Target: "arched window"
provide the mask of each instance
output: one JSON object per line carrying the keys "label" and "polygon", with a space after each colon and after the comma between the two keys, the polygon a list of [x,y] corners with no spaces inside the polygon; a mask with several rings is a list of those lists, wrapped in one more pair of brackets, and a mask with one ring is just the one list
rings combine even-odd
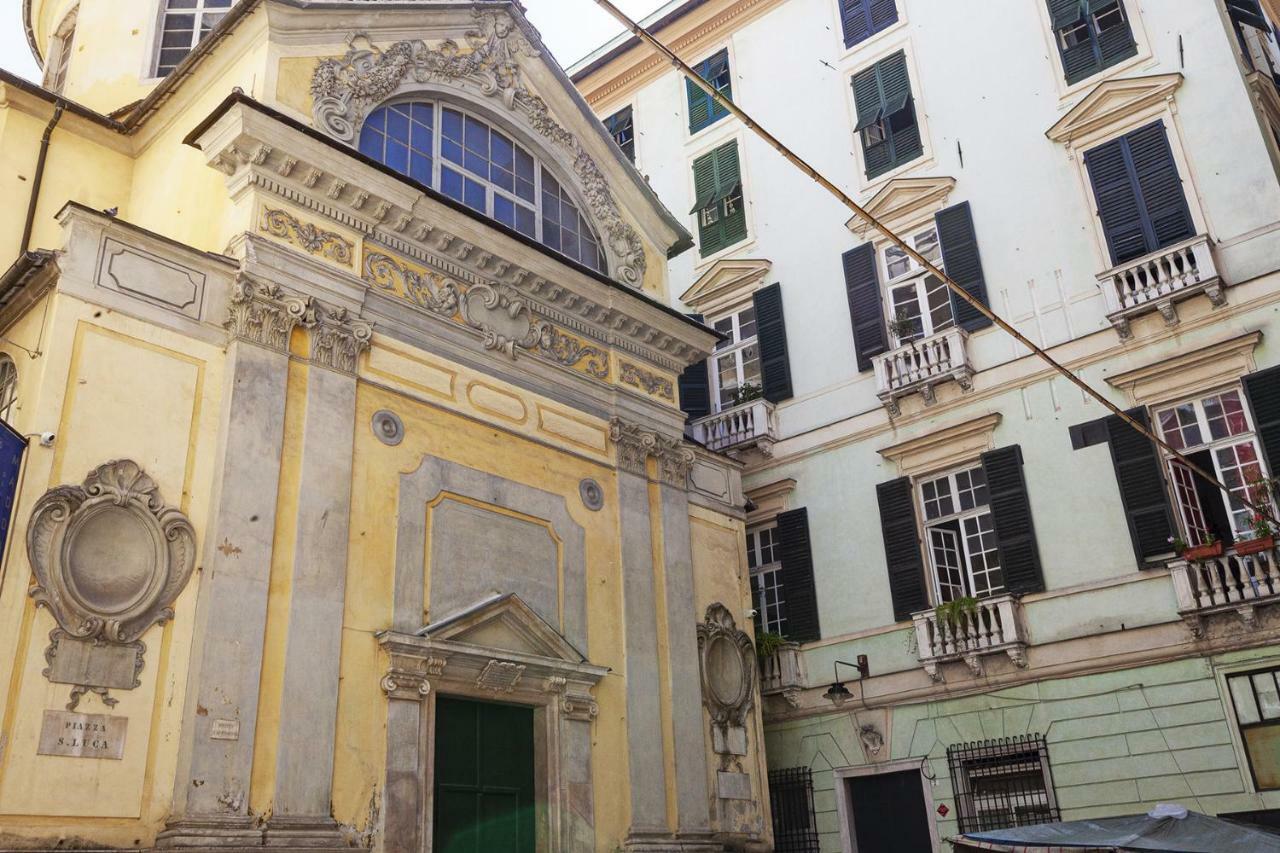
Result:
{"label": "arched window", "polygon": [[18,377],[15,362],[8,356],[0,353],[0,419],[11,426],[13,410],[16,399]]}
{"label": "arched window", "polygon": [[411,102],[379,107],[367,117],[360,135],[360,152],[498,221],[588,267],[601,272],[606,270],[605,257],[597,236],[566,189],[526,149],[484,121],[460,109],[435,102]]}

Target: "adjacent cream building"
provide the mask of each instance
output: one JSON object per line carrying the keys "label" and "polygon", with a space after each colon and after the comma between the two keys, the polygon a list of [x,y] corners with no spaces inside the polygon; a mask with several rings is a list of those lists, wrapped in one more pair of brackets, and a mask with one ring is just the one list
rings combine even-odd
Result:
{"label": "adjacent cream building", "polygon": [[[725,336],[706,369],[690,370],[682,383],[691,437],[743,463],[756,628],[792,641],[765,663],[763,688],[776,850],[942,850],[956,833],[1040,821],[1143,812],[1159,800],[1276,826],[1280,804],[1280,577],[1274,545],[1237,501],[1257,481],[1280,473],[1280,329],[1280,79],[1274,10],[1254,0],[993,0],[686,0],[661,7],[645,23],[715,86],[1068,368],[1155,427],[1234,488],[1232,499],[1204,485],[950,294],[636,39],[623,35],[569,69],[584,97],[699,246],[669,262],[672,294]],[[1189,561],[1174,543],[1217,542]]]}
{"label": "adjacent cream building", "polygon": [[613,143],[512,1],[29,0],[22,21],[47,74],[43,87],[0,72],[0,332],[3,493],[11,511],[0,590],[0,847],[452,851],[762,851],[772,846],[743,532],[740,463],[683,440],[677,377],[712,351],[718,336],[672,309],[666,260],[693,246],[682,219],[671,215]]}

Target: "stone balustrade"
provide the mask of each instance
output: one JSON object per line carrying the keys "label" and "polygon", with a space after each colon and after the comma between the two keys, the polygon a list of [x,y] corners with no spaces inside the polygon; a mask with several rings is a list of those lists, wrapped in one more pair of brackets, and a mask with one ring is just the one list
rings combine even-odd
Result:
{"label": "stone balustrade", "polygon": [[974,678],[982,675],[981,657],[1005,653],[1018,667],[1026,667],[1026,632],[1022,625],[1020,603],[1011,595],[1007,594],[979,600],[973,611],[961,614],[953,619],[939,618],[936,610],[921,611],[913,615],[919,658],[926,671],[934,681],[943,681],[941,664],[952,661],[964,661]]}
{"label": "stone balustrade", "polygon": [[1205,292],[1215,307],[1225,303],[1225,297],[1207,234],[1199,236],[1119,266],[1100,275],[1098,279],[1105,300],[1108,318],[1123,339],[1131,335],[1129,323],[1134,317],[1159,310],[1169,327],[1178,324],[1178,315],[1175,302]]}
{"label": "stone balustrade", "polygon": [[1254,554],[1240,555],[1230,551],[1222,555],[1195,561],[1177,560],[1169,565],[1180,615],[1185,619],[1196,637],[1203,636],[1206,618],[1219,613],[1236,613],[1248,629],[1255,628],[1258,607],[1280,602],[1280,563],[1276,549],[1272,547]]}
{"label": "stone balustrade", "polygon": [[873,362],[877,386],[877,394],[894,416],[899,413],[899,398],[915,393],[921,393],[927,406],[935,401],[935,386],[947,381],[957,381],[964,390],[970,389],[973,372],[967,353],[967,332],[959,328],[953,328],[929,337],[913,341],[874,358]]}
{"label": "stone balustrade", "polygon": [[807,685],[807,674],[799,643],[789,642],[783,645],[773,654],[760,660],[761,680],[761,691],[763,696],[780,695],[792,706],[797,706],[800,693]]}
{"label": "stone balustrade", "polygon": [[695,421],[691,425],[693,437],[711,450],[721,452],[744,450],[753,446],[765,456],[771,456],[773,445],[779,434],[774,404],[761,398],[741,404]]}

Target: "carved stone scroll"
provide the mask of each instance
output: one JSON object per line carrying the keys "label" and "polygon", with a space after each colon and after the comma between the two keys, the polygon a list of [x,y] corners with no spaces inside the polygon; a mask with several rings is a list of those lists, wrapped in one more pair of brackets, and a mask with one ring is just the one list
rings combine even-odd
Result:
{"label": "carved stone scroll", "polygon": [[78,486],[56,486],[35,503],[27,533],[27,552],[37,582],[30,592],[37,605],[49,609],[58,625],[50,635],[45,676],[54,682],[74,685],[71,709],[85,692],[96,692],[111,706],[107,690],[137,688],[146,647],[138,640],[152,625],[173,619],[172,605],[189,580],[195,566],[195,533],[188,519],[179,509],[165,505],[155,482],[132,460],[118,460],[99,466]]}
{"label": "carved stone scroll", "polygon": [[712,719],[713,749],[722,756],[744,755],[747,751],[747,716],[753,705],[756,673],[755,650],[751,638],[737,627],[731,612],[723,604],[715,603],[708,607],[704,622],[697,626],[698,644],[704,703]]}

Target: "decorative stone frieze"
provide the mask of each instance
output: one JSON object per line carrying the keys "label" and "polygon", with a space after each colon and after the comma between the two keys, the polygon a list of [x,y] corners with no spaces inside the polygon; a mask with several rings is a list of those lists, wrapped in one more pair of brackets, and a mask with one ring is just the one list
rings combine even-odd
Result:
{"label": "decorative stone frieze", "polygon": [[512,693],[519,684],[526,668],[522,665],[508,661],[494,659],[489,661],[476,679],[475,686],[480,689],[497,693]]}
{"label": "decorative stone frieze", "polygon": [[173,604],[186,585],[195,567],[195,536],[191,523],[179,509],[166,505],[155,482],[134,461],[118,460],[99,466],[78,486],[56,486],[35,503],[27,533],[27,551],[37,584],[29,591],[38,606],[48,608],[57,623],[45,656],[49,667],[42,673],[53,683],[73,685],[70,710],[86,692],[98,693],[109,706],[115,704],[106,691],[138,687],[146,647],[138,640],[151,626],[174,618]]}
{"label": "decorative stone frieze", "polygon": [[455,40],[444,40],[435,50],[422,41],[400,41],[385,49],[355,47],[354,41],[344,58],[320,61],[312,77],[313,116],[317,126],[343,142],[354,145],[360,125],[369,112],[406,84],[441,83],[471,88],[496,99],[532,130],[563,150],[576,173],[587,207],[607,238],[606,243],[617,260],[616,273],[623,282],[635,287],[641,286],[646,267],[643,245],[635,229],[625,222],[602,170],[577,137],[557,121],[542,98],[532,93],[523,82],[519,57],[539,58],[540,54],[506,12],[473,10],[476,28],[466,32],[467,52]]}
{"label": "decorative stone frieze", "polygon": [[737,628],[732,614],[722,603],[714,603],[707,608],[704,621],[697,626],[699,658],[702,681],[703,702],[711,717],[714,751],[721,756],[739,756],[747,753],[747,716],[753,705],[757,664],[754,646],[749,635]]}
{"label": "decorative stone frieze", "polygon": [[641,390],[651,396],[655,396],[674,403],[675,398],[674,383],[670,378],[659,375],[626,361],[620,361],[620,381],[624,384]]}
{"label": "decorative stone frieze", "polygon": [[259,228],[261,232],[283,240],[310,254],[326,259],[343,266],[349,267],[353,266],[354,244],[341,235],[331,231],[324,230],[311,223],[302,222],[288,211],[264,207]]}

